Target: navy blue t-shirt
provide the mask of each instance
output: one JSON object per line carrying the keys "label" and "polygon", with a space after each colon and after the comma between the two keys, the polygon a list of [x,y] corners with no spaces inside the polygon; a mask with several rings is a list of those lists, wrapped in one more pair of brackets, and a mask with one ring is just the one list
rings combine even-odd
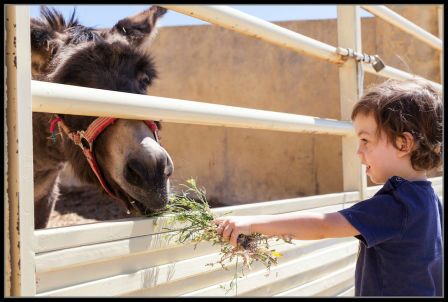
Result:
{"label": "navy blue t-shirt", "polygon": [[408,181],[402,178],[395,176],[390,178],[378,192],[371,198],[357,203],[351,207],[339,211],[360,233],[356,238],[360,240],[359,252],[355,272],[355,296],[442,296],[443,247],[442,240],[442,205],[437,195],[432,188],[430,181]]}

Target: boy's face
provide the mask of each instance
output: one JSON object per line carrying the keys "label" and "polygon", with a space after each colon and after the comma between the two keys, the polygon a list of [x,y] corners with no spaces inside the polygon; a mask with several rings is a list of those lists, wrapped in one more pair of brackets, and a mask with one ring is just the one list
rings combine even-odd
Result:
{"label": "boy's face", "polygon": [[366,173],[374,184],[383,184],[391,177],[395,175],[394,172],[396,171],[399,164],[398,150],[388,141],[385,133],[383,131],[379,137],[377,134],[377,124],[372,114],[365,115],[361,113],[356,116],[353,122],[354,128],[359,140],[359,146],[357,152],[362,164],[366,165]]}

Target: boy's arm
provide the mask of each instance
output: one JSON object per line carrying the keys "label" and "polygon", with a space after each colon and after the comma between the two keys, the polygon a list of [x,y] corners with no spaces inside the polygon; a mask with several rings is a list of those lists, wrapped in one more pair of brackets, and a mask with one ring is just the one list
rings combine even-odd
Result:
{"label": "boy's arm", "polygon": [[291,213],[275,215],[241,216],[222,217],[214,220],[219,225],[217,232],[222,235],[225,240],[229,240],[232,245],[236,247],[236,241],[239,234],[259,233],[270,236],[288,236],[294,239],[305,240],[342,237],[350,237],[360,234],[339,212],[331,213]]}
{"label": "boy's arm", "polygon": [[350,237],[360,234],[339,212],[334,212],[332,213],[291,213],[276,215],[267,215],[258,222],[254,222],[251,226],[251,232],[257,232],[268,235],[290,235],[295,239],[306,240],[341,237]]}

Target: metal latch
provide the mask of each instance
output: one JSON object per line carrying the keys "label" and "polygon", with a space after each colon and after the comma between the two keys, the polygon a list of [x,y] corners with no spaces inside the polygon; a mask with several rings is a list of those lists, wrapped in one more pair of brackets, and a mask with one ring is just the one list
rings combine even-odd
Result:
{"label": "metal latch", "polygon": [[358,62],[370,63],[376,72],[378,72],[385,68],[385,64],[384,63],[378,55],[369,55],[364,53],[364,54],[357,52],[350,48],[343,48],[339,47],[336,51],[339,55],[346,57],[351,57],[355,59]]}
{"label": "metal latch", "polygon": [[385,65],[378,55],[375,55],[373,56],[375,60],[372,62],[372,66],[376,72],[378,72],[385,68]]}

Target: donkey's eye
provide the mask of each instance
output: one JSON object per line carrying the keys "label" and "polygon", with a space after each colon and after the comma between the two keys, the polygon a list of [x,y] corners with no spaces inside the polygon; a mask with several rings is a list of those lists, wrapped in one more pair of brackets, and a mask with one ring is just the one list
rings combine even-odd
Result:
{"label": "donkey's eye", "polygon": [[146,87],[147,86],[150,84],[150,80],[149,76],[145,75],[140,79],[140,83],[141,85]]}
{"label": "donkey's eye", "polygon": [[58,49],[55,45],[53,48],[52,46],[51,53],[51,57],[54,57],[57,52]]}

